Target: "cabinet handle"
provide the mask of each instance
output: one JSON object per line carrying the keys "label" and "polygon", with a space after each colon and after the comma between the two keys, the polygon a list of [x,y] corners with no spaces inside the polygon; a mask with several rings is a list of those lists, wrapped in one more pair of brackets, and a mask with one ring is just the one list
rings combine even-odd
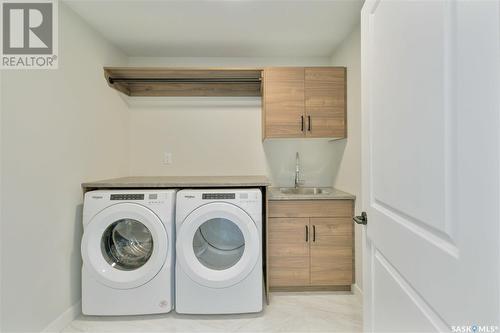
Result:
{"label": "cabinet handle", "polygon": [[311,117],[312,116],[308,115],[308,131],[311,132],[312,126],[311,121]]}
{"label": "cabinet handle", "polygon": [[315,242],[315,233],[316,235],[315,229],[315,225],[313,225],[313,242]]}
{"label": "cabinet handle", "polygon": [[308,227],[306,224],[305,229],[305,241],[308,242]]}
{"label": "cabinet handle", "polygon": [[301,132],[305,131],[304,130],[304,116],[301,116]]}

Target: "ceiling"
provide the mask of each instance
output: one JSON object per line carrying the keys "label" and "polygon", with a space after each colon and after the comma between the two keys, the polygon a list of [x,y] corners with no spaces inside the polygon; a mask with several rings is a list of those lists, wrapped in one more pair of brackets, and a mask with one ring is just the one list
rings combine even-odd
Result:
{"label": "ceiling", "polygon": [[330,56],[336,47],[358,23],[362,0],[307,0],[303,1],[271,0],[230,0],[222,1],[206,0],[202,1],[100,0],[64,0],[65,3],[108,40],[130,56],[182,57],[289,57]]}

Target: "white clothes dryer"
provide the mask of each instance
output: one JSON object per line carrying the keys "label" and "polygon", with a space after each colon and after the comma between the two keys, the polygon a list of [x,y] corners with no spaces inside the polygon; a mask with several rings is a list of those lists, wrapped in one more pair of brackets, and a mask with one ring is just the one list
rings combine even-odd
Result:
{"label": "white clothes dryer", "polygon": [[216,189],[212,190],[182,190],[177,193],[176,224],[176,312],[190,314],[220,314],[260,312],[263,306],[262,230],[262,195],[259,189]]}

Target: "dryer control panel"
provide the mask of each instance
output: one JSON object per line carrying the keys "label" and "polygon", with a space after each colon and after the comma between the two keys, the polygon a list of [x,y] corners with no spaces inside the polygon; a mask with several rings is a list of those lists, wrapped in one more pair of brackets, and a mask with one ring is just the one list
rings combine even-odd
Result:
{"label": "dryer control panel", "polygon": [[235,199],[235,193],[203,193],[202,195],[202,199],[204,200],[208,200],[227,199],[225,200],[231,199]]}
{"label": "dryer control panel", "polygon": [[111,194],[110,196],[110,200],[144,200],[144,194],[125,194],[119,193],[121,194]]}

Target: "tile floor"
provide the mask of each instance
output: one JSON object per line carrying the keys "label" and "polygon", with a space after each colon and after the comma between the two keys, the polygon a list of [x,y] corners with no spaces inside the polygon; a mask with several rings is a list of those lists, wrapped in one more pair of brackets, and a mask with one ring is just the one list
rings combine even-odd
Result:
{"label": "tile floor", "polygon": [[263,312],[258,314],[202,316],[198,315],[181,315],[173,313],[162,315],[123,317],[91,317],[81,316],[68,325],[62,332],[362,332],[362,305],[359,298],[353,294],[339,292],[331,293],[321,292],[323,293],[271,293],[271,304],[265,307]]}

